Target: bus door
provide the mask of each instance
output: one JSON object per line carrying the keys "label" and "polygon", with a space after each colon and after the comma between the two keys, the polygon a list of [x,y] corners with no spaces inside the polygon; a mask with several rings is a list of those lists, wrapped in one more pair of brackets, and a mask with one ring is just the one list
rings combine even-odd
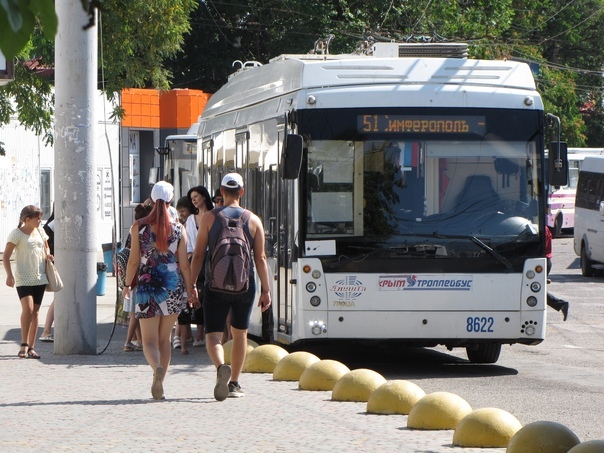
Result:
{"label": "bus door", "polygon": [[[277,197],[273,198],[277,204],[275,249],[276,261],[276,278],[273,296],[278,318],[274,321],[277,325],[276,339],[284,343],[291,342],[293,313],[292,312],[293,300],[295,296],[294,285],[294,276],[292,272],[293,253],[295,245],[295,219],[297,218],[295,208],[295,185],[298,180],[285,180],[278,176],[276,183],[276,191]],[[279,143],[283,144],[283,137],[279,138]]]}

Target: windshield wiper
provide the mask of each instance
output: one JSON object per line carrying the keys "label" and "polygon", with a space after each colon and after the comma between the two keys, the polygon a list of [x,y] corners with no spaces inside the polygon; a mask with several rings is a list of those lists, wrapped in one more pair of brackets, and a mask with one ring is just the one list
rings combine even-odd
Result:
{"label": "windshield wiper", "polygon": [[507,267],[505,268],[511,269],[513,266],[510,261],[488,245],[476,237],[471,235],[440,235],[436,230],[433,234],[434,238],[447,239],[466,239],[471,241],[490,254]]}
{"label": "windshield wiper", "polygon": [[352,262],[360,262],[373,255],[377,254],[391,251],[396,252],[400,255],[407,255],[414,246],[403,243],[375,249],[368,252],[357,255],[350,257],[347,256],[343,259],[336,259],[336,261],[331,262],[327,267],[331,269],[332,268]]}

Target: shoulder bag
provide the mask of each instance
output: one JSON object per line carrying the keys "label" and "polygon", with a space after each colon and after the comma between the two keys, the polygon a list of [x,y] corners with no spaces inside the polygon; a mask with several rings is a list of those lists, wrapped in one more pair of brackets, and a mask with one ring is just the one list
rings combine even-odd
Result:
{"label": "shoulder bag", "polygon": [[48,283],[45,288],[47,292],[57,292],[61,290],[64,286],[61,278],[59,273],[54,264],[55,263],[48,258],[47,250],[48,248],[46,241],[44,241],[44,249],[45,267]]}

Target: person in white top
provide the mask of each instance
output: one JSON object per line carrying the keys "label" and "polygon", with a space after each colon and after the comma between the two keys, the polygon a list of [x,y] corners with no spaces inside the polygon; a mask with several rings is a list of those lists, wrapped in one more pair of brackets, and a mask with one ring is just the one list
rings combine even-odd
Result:
{"label": "person in white top", "polygon": [[[17,357],[40,359],[34,348],[38,327],[38,316],[45,290],[45,286],[48,282],[45,269],[46,259],[54,260],[47,247],[48,236],[40,226],[43,212],[38,206],[28,205],[23,208],[20,215],[18,227],[9,233],[3,256],[3,263],[7,275],[6,282],[7,287],[16,287],[22,307],[21,320],[21,346]],[[10,260],[14,250],[16,251],[15,262],[16,270],[13,276]]]}

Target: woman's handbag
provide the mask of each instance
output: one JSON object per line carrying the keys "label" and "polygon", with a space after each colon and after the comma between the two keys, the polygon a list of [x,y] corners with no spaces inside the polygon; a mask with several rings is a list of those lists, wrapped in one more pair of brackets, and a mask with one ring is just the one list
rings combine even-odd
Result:
{"label": "woman's handbag", "polygon": [[48,283],[45,289],[50,292],[57,292],[61,290],[64,286],[61,278],[53,262],[47,258],[46,261],[45,267]]}
{"label": "woman's handbag", "polygon": [[47,276],[48,282],[45,288],[46,291],[51,292],[57,292],[61,290],[64,286],[61,278],[55,266],[53,261],[49,260],[47,250],[48,246],[45,240],[44,249],[45,267],[45,271]]}

